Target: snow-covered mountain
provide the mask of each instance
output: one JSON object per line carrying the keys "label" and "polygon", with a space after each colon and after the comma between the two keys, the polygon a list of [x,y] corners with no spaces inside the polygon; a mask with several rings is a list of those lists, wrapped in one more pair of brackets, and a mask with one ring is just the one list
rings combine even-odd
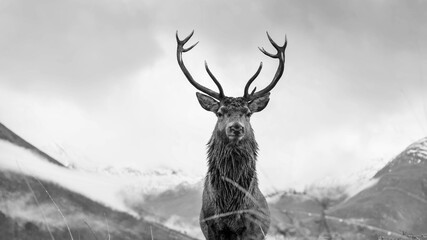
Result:
{"label": "snow-covered mountain", "polygon": [[336,206],[329,211],[330,216],[348,219],[359,222],[358,229],[370,229],[378,235],[394,235],[397,237],[401,237],[402,232],[421,235],[427,233],[427,138],[424,138],[412,144],[380,170],[374,175],[373,179],[377,181],[374,185],[360,192],[343,203]]}
{"label": "snow-covered mountain", "polygon": [[374,176],[376,178],[380,177],[388,173],[390,173],[403,167],[404,166],[413,166],[418,167],[416,166],[422,167],[427,165],[427,137],[417,141],[406,148],[400,155],[390,162]]}

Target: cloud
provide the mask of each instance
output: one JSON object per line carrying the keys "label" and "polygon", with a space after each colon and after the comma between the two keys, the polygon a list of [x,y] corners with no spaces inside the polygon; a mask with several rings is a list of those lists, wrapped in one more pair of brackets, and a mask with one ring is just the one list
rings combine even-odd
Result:
{"label": "cloud", "polygon": [[[402,98],[396,95],[403,89],[409,94],[421,94],[420,89],[427,87],[422,67],[427,64],[427,48],[423,43],[427,36],[427,28],[419,25],[427,22],[423,9],[427,9],[427,4],[421,1],[406,2],[396,1],[392,2],[376,1],[340,1],[330,0],[321,2],[309,1],[273,1],[249,3],[245,2],[231,2],[188,1],[157,5],[158,11],[164,13],[157,16],[156,21],[166,30],[171,32],[178,28],[182,37],[189,33],[192,28],[196,30],[193,40],[201,43],[193,50],[185,55],[185,59],[197,59],[198,66],[202,65],[204,59],[208,60],[213,71],[225,87],[226,92],[232,95],[240,94],[245,83],[256,69],[259,61],[264,61],[264,68],[255,85],[264,87],[272,78],[278,63],[262,55],[255,47],[261,46],[272,49],[264,33],[267,29],[278,43],[282,42],[286,33],[288,37],[287,62],[283,81],[274,91],[279,93],[290,87],[303,87],[320,92],[325,101],[334,101],[332,97],[349,106],[358,100],[359,108],[381,106],[381,110],[391,112],[402,103]],[[379,111],[377,107],[371,111]],[[170,24],[171,19],[175,24]]]}
{"label": "cloud", "polygon": [[183,56],[186,64],[196,80],[209,87],[216,88],[204,70],[203,61],[207,60],[211,69],[220,81],[227,95],[238,96],[242,94],[245,83],[252,76],[260,61],[264,62],[263,70],[252,86],[263,87],[271,81],[277,67],[277,60],[266,57],[256,49],[259,45],[273,52],[265,34],[266,29],[279,44],[287,33],[289,43],[286,53],[286,64],[284,76],[272,92],[269,108],[251,118],[261,148],[259,165],[278,187],[293,182],[306,182],[307,168],[316,176],[343,171],[336,166],[351,169],[341,161],[345,157],[354,166],[360,167],[371,159],[389,157],[426,133],[427,109],[425,70],[427,63],[426,5],[425,1],[279,1],[271,0],[260,2],[234,1],[113,1],[53,1],[43,0],[36,3],[20,1],[2,1],[0,18],[0,99],[1,121],[38,146],[51,145],[48,134],[60,145],[81,150],[77,153],[94,160],[100,165],[133,165],[146,169],[161,166],[183,169],[201,174],[205,173],[205,145],[214,126],[215,117],[201,109],[194,95],[195,89],[187,82],[176,62],[175,30],[183,37],[195,29],[191,44],[200,41],[198,46]]}
{"label": "cloud", "polygon": [[[112,175],[101,172],[93,172],[82,170],[75,170],[65,169],[49,163],[29,151],[19,147],[15,146],[8,142],[0,140],[0,169],[3,171],[10,171],[31,176],[46,181],[52,182],[72,191],[83,195],[93,200],[119,211],[126,212],[134,216],[139,215],[130,207],[144,200],[144,196],[157,193],[171,189],[183,183],[194,184],[200,180],[186,176],[182,176],[178,174],[157,174],[147,174],[139,176],[117,175]],[[27,199],[23,197],[22,201]]]}
{"label": "cloud", "polygon": [[35,205],[33,196],[29,189],[29,193],[20,195],[21,194],[0,195],[2,197],[2,201],[0,204],[0,210],[4,213],[9,214],[12,218],[19,219],[25,221],[33,221],[41,226],[45,224],[56,228],[65,227],[65,222],[61,219],[57,209],[55,208],[53,204],[45,204]]}
{"label": "cloud", "polygon": [[3,3],[0,19],[0,73],[3,84],[7,83],[24,91],[38,91],[42,94],[71,97],[76,101],[83,97],[85,103],[100,97],[113,88],[118,88],[126,83],[128,77],[153,64],[162,54],[154,35],[154,26],[150,19],[150,9],[141,2],[132,4],[132,9],[123,1],[57,1],[43,0],[38,2],[16,1],[7,1]]}
{"label": "cloud", "polygon": [[[217,2],[201,1],[172,1],[162,2],[125,0],[121,1],[53,1],[45,0],[36,2],[10,1],[4,3],[0,26],[0,71],[2,81],[28,92],[39,91],[44,95],[69,96],[83,105],[93,101],[102,103],[111,91],[130,89],[129,78],[150,67],[161,58],[173,58],[175,45],[173,34],[178,29],[182,37],[195,28],[196,33],[193,39],[201,42],[197,48],[186,55],[185,59],[194,58],[200,67],[206,58],[230,95],[240,94],[245,83],[256,69],[259,61],[265,61],[264,69],[256,85],[266,85],[273,75],[278,63],[262,55],[255,47],[262,46],[271,49],[264,33],[268,29],[276,41],[282,42],[286,33],[289,39],[288,58],[285,79],[300,85],[316,85],[334,93],[343,89],[358,99],[363,98],[367,101],[380,101],[383,94],[394,94],[391,90],[404,87],[414,91],[418,89],[409,86],[422,84],[422,68],[426,63],[427,50],[422,41],[426,36],[427,30],[419,25],[427,20],[422,10],[427,8],[425,3],[416,1],[407,2],[351,1],[342,2],[333,0],[319,2],[307,1],[273,1],[248,3],[243,1],[234,2],[224,1]],[[405,76],[399,76],[399,72],[407,72]]]}

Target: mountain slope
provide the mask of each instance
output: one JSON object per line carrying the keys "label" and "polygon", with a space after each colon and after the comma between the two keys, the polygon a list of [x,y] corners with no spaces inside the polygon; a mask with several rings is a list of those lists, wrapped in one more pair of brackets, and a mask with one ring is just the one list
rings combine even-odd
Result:
{"label": "mountain slope", "polygon": [[361,192],[330,210],[329,215],[337,217],[356,220],[363,225],[365,224],[376,228],[398,233],[406,232],[414,234],[423,234],[427,233],[427,138],[425,138],[411,145],[383,168],[375,174],[374,179],[378,179],[377,184]]}
{"label": "mountain slope", "polygon": [[[91,189],[98,186],[109,188],[113,187],[107,182],[102,185],[97,184],[75,170],[65,168],[60,163],[15,134],[0,123],[0,239],[30,240],[47,239],[112,239],[116,240],[139,239],[172,239],[187,240],[194,239],[184,234],[170,229],[158,223],[147,220],[152,217],[144,209],[140,208],[137,216],[131,212],[119,211],[113,209],[93,200],[98,200],[103,196],[111,197],[114,195],[98,195],[102,191],[97,191],[86,195],[87,191],[83,191],[85,195],[90,196],[91,199],[74,191],[70,190],[70,185],[59,185],[51,179],[65,178],[69,181],[78,181],[74,186],[82,186],[93,185]],[[46,174],[52,176],[45,179]],[[106,203],[111,201],[100,201]]]}
{"label": "mountain slope", "polygon": [[[331,200],[324,213],[325,220],[321,220],[323,209],[321,201],[309,193],[305,194],[299,194],[285,193],[274,196],[275,200],[269,201],[272,220],[269,235],[281,235],[287,237],[299,239],[307,239],[316,238],[325,232],[322,221],[326,221],[329,229],[333,236],[338,239],[378,239],[378,236],[387,236],[394,239],[409,239],[402,235],[402,231],[413,234],[427,234],[427,137],[411,145],[374,175],[368,185],[358,193],[353,195],[347,199],[343,199],[345,195],[337,199],[332,196],[324,195]],[[198,222],[198,215],[200,210],[201,186],[197,187],[184,186],[181,188],[173,189],[160,194],[145,197],[146,200],[142,207],[162,218],[162,222],[181,227],[185,225],[188,229],[193,229],[193,234],[199,229]],[[194,208],[188,209],[189,204]],[[155,210],[161,208],[160,212]]]}
{"label": "mountain slope", "polygon": [[201,239],[204,238],[200,229],[199,221],[199,217],[201,206],[202,184],[201,182],[193,185],[183,184],[179,185],[173,189],[168,190],[158,194],[150,195],[145,196],[143,202],[137,206],[132,206],[133,209],[138,212],[142,209],[151,213],[158,223],[159,222],[173,229],[179,229],[194,237]]}
{"label": "mountain slope", "polygon": [[0,235],[6,239],[50,239],[48,225],[55,239],[71,239],[67,226],[70,228],[75,239],[109,239],[105,236],[110,235],[111,239],[151,239],[151,234],[157,239],[192,239],[185,235],[169,229],[159,224],[136,218],[126,213],[115,211],[83,196],[72,192],[52,183],[41,181],[32,177],[9,172],[0,171]]}
{"label": "mountain slope", "polygon": [[47,154],[41,151],[37,148],[23,139],[5,126],[1,123],[0,124],[0,139],[2,139],[21,147],[25,148],[37,154],[48,161],[59,166],[64,167],[66,167],[64,165]]}

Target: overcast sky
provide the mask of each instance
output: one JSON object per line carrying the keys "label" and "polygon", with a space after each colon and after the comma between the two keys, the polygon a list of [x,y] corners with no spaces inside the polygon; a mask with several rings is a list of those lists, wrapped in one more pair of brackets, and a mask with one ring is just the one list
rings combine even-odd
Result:
{"label": "overcast sky", "polygon": [[204,111],[197,102],[194,87],[189,84],[177,65],[175,31],[183,38],[194,29],[195,33],[190,43],[201,42],[192,51],[185,53],[184,59],[193,76],[204,85],[216,89],[204,70],[203,61],[207,61],[229,96],[241,96],[246,82],[256,70],[261,60],[265,67],[253,86],[263,87],[271,81],[277,67],[277,61],[259,53],[258,46],[273,51],[264,31],[268,31],[276,42],[283,43],[286,34],[288,39],[285,73],[273,91],[269,105],[264,111],[253,115],[251,120],[260,149],[258,171],[262,185],[275,188],[298,187],[328,179],[339,179],[343,181],[367,168],[386,162],[414,141],[427,135],[427,81],[426,77],[427,55],[427,1],[340,1],[269,1],[236,1],[72,0],[40,0],[36,1],[0,0],[0,121],[35,145],[59,157],[58,151],[63,147],[68,155],[63,157],[81,166],[130,166],[145,170],[163,167],[178,169],[202,177],[206,171],[206,144],[217,120],[214,114]]}

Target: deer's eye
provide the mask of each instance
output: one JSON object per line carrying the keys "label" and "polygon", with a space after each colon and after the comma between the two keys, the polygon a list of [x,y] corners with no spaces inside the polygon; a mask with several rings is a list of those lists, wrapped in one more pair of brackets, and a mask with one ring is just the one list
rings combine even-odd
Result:
{"label": "deer's eye", "polygon": [[223,113],[219,112],[217,112],[217,117],[223,117]]}
{"label": "deer's eye", "polygon": [[251,112],[247,112],[249,113],[246,113],[246,117],[251,117],[252,113]]}

